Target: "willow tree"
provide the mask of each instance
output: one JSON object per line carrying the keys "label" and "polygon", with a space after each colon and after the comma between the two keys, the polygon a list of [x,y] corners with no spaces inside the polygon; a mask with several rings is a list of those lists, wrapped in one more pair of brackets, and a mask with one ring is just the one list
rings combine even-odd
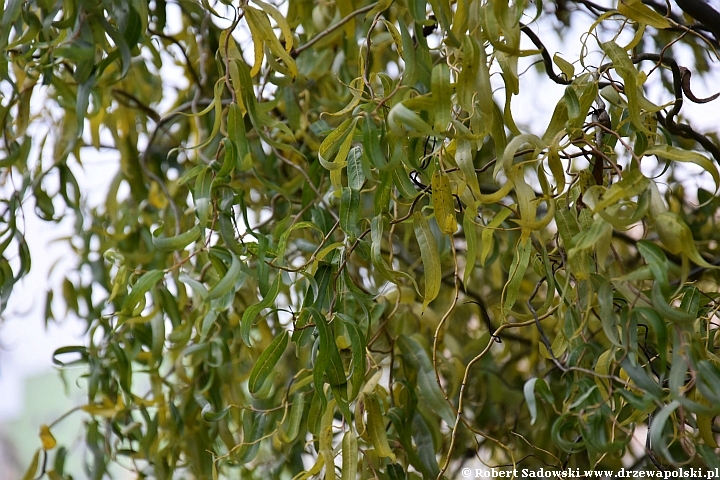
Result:
{"label": "willow tree", "polygon": [[[48,320],[70,313],[87,322],[87,344],[58,349],[53,357],[58,366],[83,365],[85,446],[57,446],[50,427],[42,426],[38,453],[26,477],[69,478],[62,468],[66,454],[85,455],[90,478],[104,478],[111,462],[136,472],[137,478],[456,478],[465,467],[587,469],[717,467],[720,359],[717,355],[719,259],[718,140],[682,116],[685,102],[706,103],[692,89],[717,60],[720,14],[704,1],[537,2],[492,0],[269,1],[7,0],[0,19],[3,198],[0,273],[2,306],[31,264],[22,217],[33,214],[50,223],[72,214],[77,268],[47,301]],[[85,160],[100,155],[120,159],[104,203],[90,207],[76,178]],[[527,121],[515,97],[522,91],[539,89],[537,81],[561,85],[546,126]],[[553,52],[538,32],[541,24],[555,29],[567,40]],[[687,166],[706,173],[703,188],[692,190]],[[571,27],[589,18],[583,36]]]}

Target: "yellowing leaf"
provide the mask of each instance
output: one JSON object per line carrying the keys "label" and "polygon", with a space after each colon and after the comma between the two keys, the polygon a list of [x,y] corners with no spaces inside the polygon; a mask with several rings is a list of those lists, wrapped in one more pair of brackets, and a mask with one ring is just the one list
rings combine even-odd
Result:
{"label": "yellowing leaf", "polygon": [[363,394],[365,408],[367,415],[367,426],[370,439],[376,451],[379,456],[389,458],[395,463],[395,455],[388,443],[387,435],[385,427],[385,422],[383,419],[379,403],[375,394]]}
{"label": "yellowing leaf", "polygon": [[438,168],[433,174],[431,182],[432,190],[432,200],[435,213],[435,217],[441,232],[452,235],[457,231],[457,221],[455,215],[453,198],[448,175]]}
{"label": "yellowing leaf", "polygon": [[279,39],[276,36],[266,13],[249,6],[244,6],[245,18],[250,28],[255,50],[255,62],[250,74],[251,77],[258,73],[261,66],[263,53],[263,47],[267,46],[274,55],[284,62],[287,69],[287,73],[294,79],[297,75],[297,67],[294,60],[280,43]]}
{"label": "yellowing leaf", "polygon": [[504,292],[503,312],[506,314],[511,310],[516,300],[520,290],[521,283],[528,265],[532,246],[530,238],[529,237],[518,243],[516,252],[511,265],[509,274],[509,278],[504,288]]}
{"label": "yellowing leaf", "polygon": [[645,151],[643,155],[656,155],[671,160],[676,161],[693,163],[701,167],[712,176],[715,183],[716,192],[720,186],[720,175],[715,164],[703,155],[695,152],[682,149],[668,145],[655,145]]}
{"label": "yellowing leaf", "polygon": [[350,427],[343,437],[342,446],[342,473],[341,480],[354,480],[357,478],[358,454],[357,437],[353,429]]}
{"label": "yellowing leaf", "polygon": [[41,425],[40,430],[40,437],[43,449],[46,450],[50,450],[54,448],[57,444],[56,440],[52,434],[49,427],[46,425]]}
{"label": "yellowing leaf", "polygon": [[645,24],[660,29],[665,29],[671,26],[667,19],[651,8],[643,4],[641,0],[620,0],[618,4],[618,11],[623,15],[630,19],[642,24]]}
{"label": "yellowing leaf", "polygon": [[281,31],[284,39],[286,52],[288,53],[292,50],[293,44],[293,33],[287,21],[277,8],[260,0],[252,0],[257,5],[267,14],[273,18]]}
{"label": "yellowing leaf", "polygon": [[628,100],[628,108],[630,118],[635,128],[647,134],[651,134],[650,130],[644,125],[641,115],[640,98],[643,92],[638,88],[637,81],[638,72],[627,53],[613,41],[610,41],[605,43],[601,44],[602,48],[612,61],[614,69],[622,78],[625,84],[624,92]]}
{"label": "yellowing leaf", "polygon": [[569,80],[573,78],[575,71],[574,65],[561,57],[556,53],[553,57],[553,61],[564,75],[567,80]]}
{"label": "yellowing leaf", "polygon": [[435,133],[429,125],[415,112],[406,107],[403,103],[399,103],[390,110],[387,119],[388,125],[393,133],[401,137],[412,136],[435,136]]}
{"label": "yellowing leaf", "polygon": [[34,480],[35,476],[39,463],[39,458],[40,452],[39,448],[35,453],[31,462],[26,472],[22,478],[22,480]]}
{"label": "yellowing leaf", "polygon": [[419,212],[413,213],[413,223],[416,238],[420,248],[425,277],[425,292],[422,310],[424,311],[428,304],[437,297],[440,289],[441,279],[441,265],[437,243],[425,217]]}

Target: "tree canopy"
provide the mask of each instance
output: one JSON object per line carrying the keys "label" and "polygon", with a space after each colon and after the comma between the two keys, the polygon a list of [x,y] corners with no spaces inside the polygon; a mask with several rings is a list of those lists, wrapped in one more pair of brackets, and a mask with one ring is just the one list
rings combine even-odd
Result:
{"label": "tree canopy", "polygon": [[[55,444],[51,426],[42,426],[38,452],[25,478],[70,479],[63,466],[66,455],[84,455],[89,478],[102,479],[113,462],[143,478],[373,478],[377,479],[456,478],[467,465],[504,468],[587,469],[719,467],[716,416],[720,411],[719,302],[718,138],[685,118],[683,104],[712,102],[696,92],[718,61],[720,13],[701,0],[648,1],[362,0],[220,0],[7,0],[0,14],[0,86],[2,214],[0,241],[0,308],[32,265],[22,218],[33,214],[48,222],[74,217],[76,269],[46,297],[47,322],[73,314],[87,323],[87,344],[61,348],[52,355],[57,366],[82,366],[87,399],[75,414],[85,416],[84,447]],[[101,155],[120,159],[104,203],[90,206],[77,178],[87,160]],[[544,125],[526,121],[517,95],[560,84]]]}

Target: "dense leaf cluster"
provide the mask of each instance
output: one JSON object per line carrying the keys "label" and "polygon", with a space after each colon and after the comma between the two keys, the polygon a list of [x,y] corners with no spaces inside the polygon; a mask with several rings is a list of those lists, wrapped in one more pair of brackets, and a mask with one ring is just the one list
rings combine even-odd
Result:
{"label": "dense leaf cluster", "polygon": [[[0,304],[4,307],[15,283],[31,268],[22,219],[30,210],[49,223],[74,214],[77,269],[61,286],[66,310],[88,322],[87,345],[63,347],[53,355],[58,365],[83,365],[86,472],[99,480],[114,462],[144,478],[455,478],[466,465],[556,469],[718,467],[715,414],[720,413],[720,359],[717,355],[719,259],[717,137],[697,131],[682,116],[683,101],[708,102],[691,91],[690,71],[701,77],[717,59],[713,16],[691,20],[697,1],[677,2],[690,16],[655,2],[450,0],[234,2],[143,0],[7,0],[0,22],[2,233],[0,237]],[[545,79],[565,86],[547,126],[523,127],[514,97],[537,86],[525,71],[530,60]],[[115,152],[120,161],[103,205],[87,208],[76,175],[87,158]],[[43,448],[27,474],[63,478],[66,446],[57,448],[47,425],[41,435]],[[565,57],[549,52],[536,26],[552,24],[563,34],[588,13],[592,19],[580,41],[563,45]],[[702,168],[714,185],[686,193],[681,164]],[[48,293],[47,319],[58,316],[57,294]],[[681,65],[673,59],[690,57],[693,65]]]}

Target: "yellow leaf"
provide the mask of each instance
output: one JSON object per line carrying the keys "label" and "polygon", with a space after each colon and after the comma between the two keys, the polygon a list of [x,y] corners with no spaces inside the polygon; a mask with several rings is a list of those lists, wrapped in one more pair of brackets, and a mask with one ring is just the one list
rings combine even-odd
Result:
{"label": "yellow leaf", "polygon": [[671,26],[668,20],[657,12],[644,4],[643,4],[641,0],[620,0],[618,7],[618,11],[623,15],[630,19],[642,24],[646,24],[659,29],[665,29]]}
{"label": "yellow leaf", "polygon": [[440,289],[441,279],[441,266],[437,242],[431,230],[425,217],[419,212],[413,213],[413,221],[416,238],[420,248],[425,278],[425,292],[422,310],[424,311],[428,304],[437,297]]}
{"label": "yellow leaf", "polygon": [[46,425],[41,425],[40,430],[40,437],[42,445],[44,450],[50,450],[54,448],[57,443],[48,426]]}
{"label": "yellow leaf", "polygon": [[453,200],[450,184],[448,177],[442,170],[438,169],[433,174],[431,182],[432,188],[432,199],[436,220],[441,232],[447,234],[452,234],[456,232],[457,228],[457,222],[454,211]]}

